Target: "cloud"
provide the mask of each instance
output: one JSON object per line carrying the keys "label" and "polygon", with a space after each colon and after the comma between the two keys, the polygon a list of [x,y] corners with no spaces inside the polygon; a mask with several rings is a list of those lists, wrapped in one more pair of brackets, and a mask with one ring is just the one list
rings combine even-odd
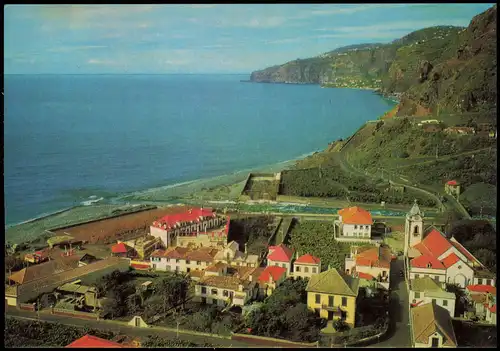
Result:
{"label": "cloud", "polygon": [[111,60],[91,59],[90,59],[86,62],[89,64],[94,65],[102,65],[113,66],[119,64],[115,61]]}
{"label": "cloud", "polygon": [[266,44],[281,44],[298,42],[298,41],[302,40],[302,37],[294,37],[296,38],[291,38],[272,40],[267,40],[263,42]]}
{"label": "cloud", "polygon": [[69,46],[53,48],[46,50],[49,52],[69,52],[81,50],[88,50],[99,49],[108,48],[108,46],[98,45],[91,45],[87,46]]}

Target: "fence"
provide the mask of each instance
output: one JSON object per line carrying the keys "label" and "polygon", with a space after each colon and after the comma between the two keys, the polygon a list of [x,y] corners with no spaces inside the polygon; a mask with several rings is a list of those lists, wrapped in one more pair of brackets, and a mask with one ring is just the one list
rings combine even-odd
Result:
{"label": "fence", "polygon": [[264,337],[253,335],[242,334],[232,333],[231,340],[247,342],[254,344],[259,344],[263,346],[288,347],[296,347],[300,348],[305,347],[303,348],[312,347],[319,347],[319,342],[309,343],[294,342],[282,339],[271,338],[269,337]]}

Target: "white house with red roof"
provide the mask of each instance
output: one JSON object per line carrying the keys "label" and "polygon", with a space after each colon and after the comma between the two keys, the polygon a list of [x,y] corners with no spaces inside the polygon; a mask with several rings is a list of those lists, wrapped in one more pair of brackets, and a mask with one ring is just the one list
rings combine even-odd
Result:
{"label": "white house with red roof", "polygon": [[450,195],[456,198],[458,198],[460,194],[460,187],[459,183],[455,180],[451,180],[445,183],[445,193]]}
{"label": "white house with red roof", "polygon": [[259,288],[261,296],[267,296],[271,295],[274,290],[286,279],[287,275],[287,268],[282,267],[278,266],[267,266],[262,272],[259,276],[258,279]]}
{"label": "white house with red roof", "polygon": [[309,254],[306,254],[299,257],[294,261],[293,266],[293,276],[295,279],[300,277],[301,278],[310,278],[312,274],[317,274],[321,272],[321,262],[320,258],[313,256]]}
{"label": "white house with red roof", "polygon": [[162,241],[165,247],[176,246],[186,246],[191,243],[200,246],[226,246],[230,220],[228,216],[221,216],[211,209],[207,208],[190,208],[184,212],[172,214],[163,217],[154,222],[150,227],[150,232],[152,236],[159,237]]}
{"label": "white house with red roof", "polygon": [[334,221],[334,236],[336,240],[347,242],[371,242],[371,230],[373,223],[371,215],[369,212],[357,206],[339,210],[338,213],[339,219]]}
{"label": "white house with red roof", "polygon": [[[496,287],[489,285],[468,285],[465,290],[469,306],[473,309],[474,315],[482,319],[484,319],[492,323],[496,324]],[[495,316],[494,321],[492,318],[491,313],[494,312]]]}
{"label": "white house with red roof", "polygon": [[[454,238],[449,239],[442,233],[433,227],[429,228],[425,237],[421,229],[423,226],[423,215],[420,211],[417,204],[415,203],[406,219],[405,242],[405,254],[409,259],[409,278],[413,279],[421,277],[430,277],[440,282],[444,282],[448,284],[456,284],[463,288],[473,283],[476,275],[484,275],[488,273],[485,267],[466,249]],[[495,282],[492,277],[490,281],[495,286]]]}
{"label": "white house with red roof", "polygon": [[294,256],[294,250],[289,248],[283,244],[275,246],[269,246],[268,249],[267,262],[267,266],[277,266],[281,267],[286,268],[286,272],[287,276],[291,273],[293,254]]}

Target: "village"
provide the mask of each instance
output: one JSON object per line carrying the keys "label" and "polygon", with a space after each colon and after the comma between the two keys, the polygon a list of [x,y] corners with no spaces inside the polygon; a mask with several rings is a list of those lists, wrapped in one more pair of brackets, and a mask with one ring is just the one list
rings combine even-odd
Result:
{"label": "village", "polygon": [[[259,312],[273,319],[271,301],[276,304],[274,313],[285,313],[287,306],[306,306],[305,310],[289,317],[290,329],[306,328],[308,337],[290,337],[291,341],[323,346],[377,344],[394,324],[395,313],[391,293],[396,289],[400,297],[396,309],[408,319],[405,327],[396,331],[413,347],[458,347],[453,319],[484,325],[496,325],[496,275],[491,272],[453,237],[449,238],[438,228],[426,222],[426,218],[416,200],[404,219],[404,250],[390,247],[375,230],[375,222],[370,212],[358,206],[341,209],[332,224],[331,240],[350,247],[340,269],[322,263],[322,258],[299,250],[283,240],[260,251],[250,250],[244,239],[230,240],[231,215],[209,208],[187,206],[151,222],[145,232],[137,231],[135,236],[118,240],[95,252],[84,249],[93,246],[70,235],[49,238],[46,248],[25,255],[26,267],[9,275],[5,292],[6,308],[60,316],[67,319],[118,320],[131,327],[144,328],[162,325],[179,328],[188,319],[193,326],[209,317],[208,326],[220,320],[220,334],[231,333],[233,340],[255,340],[263,334]],[[87,335],[67,347],[113,347],[140,347],[141,339],[121,336],[110,341]],[[457,183],[447,182],[447,192],[459,191]],[[299,295],[292,305],[282,294]]]}

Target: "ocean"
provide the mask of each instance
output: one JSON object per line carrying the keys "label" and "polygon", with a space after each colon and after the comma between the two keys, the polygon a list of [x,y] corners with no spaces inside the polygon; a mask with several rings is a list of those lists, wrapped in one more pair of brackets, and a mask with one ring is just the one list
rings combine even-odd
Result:
{"label": "ocean", "polygon": [[15,223],[94,199],[106,201],[131,192],[207,178],[295,159],[325,148],[329,142],[349,136],[368,120],[375,119],[394,106],[394,102],[366,90],[322,88],[313,85],[263,84],[241,82],[247,75],[5,75],[4,80],[4,177],[6,225]]}

